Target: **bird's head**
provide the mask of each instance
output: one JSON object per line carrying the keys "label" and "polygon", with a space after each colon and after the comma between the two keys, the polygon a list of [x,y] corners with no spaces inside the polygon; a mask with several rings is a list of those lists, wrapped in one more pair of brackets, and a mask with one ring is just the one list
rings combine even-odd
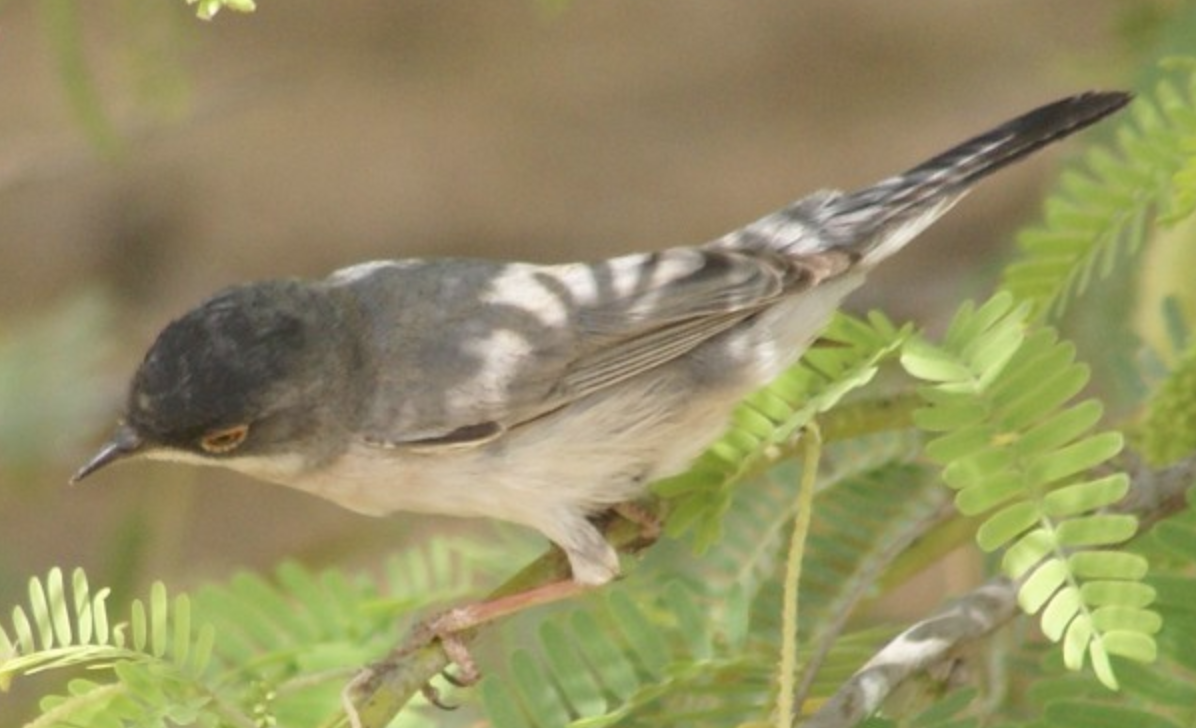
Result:
{"label": "bird's head", "polygon": [[272,281],[229,288],[168,325],[152,345],[131,381],[123,417],[113,437],[71,478],[74,483],[109,464],[136,456],[225,466],[272,480],[313,464],[334,445],[337,423],[352,377],[345,364],[353,353],[335,305],[326,290],[300,281]]}

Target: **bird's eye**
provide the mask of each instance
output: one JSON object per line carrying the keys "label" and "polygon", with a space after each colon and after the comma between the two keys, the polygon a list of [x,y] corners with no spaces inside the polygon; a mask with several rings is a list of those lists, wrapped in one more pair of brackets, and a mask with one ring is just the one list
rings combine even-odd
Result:
{"label": "bird's eye", "polygon": [[202,449],[208,453],[219,454],[230,452],[239,446],[245,439],[249,431],[249,424],[241,424],[208,433],[202,437],[199,444]]}

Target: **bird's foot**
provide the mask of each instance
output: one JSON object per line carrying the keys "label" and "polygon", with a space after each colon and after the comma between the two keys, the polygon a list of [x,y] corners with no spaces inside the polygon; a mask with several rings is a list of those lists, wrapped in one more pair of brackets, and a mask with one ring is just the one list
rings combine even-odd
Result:
{"label": "bird's foot", "polygon": [[660,537],[662,533],[662,520],[658,512],[652,507],[639,502],[629,501],[615,505],[612,509],[618,516],[640,528],[638,548],[645,548],[655,543]]}
{"label": "bird's foot", "polygon": [[[398,667],[405,658],[434,643],[438,644],[455,672],[442,671],[441,676],[452,685],[459,687],[473,686],[481,679],[481,673],[467,645],[470,634],[477,627],[514,614],[528,608],[565,599],[586,591],[589,586],[569,580],[547,584],[522,592],[462,606],[441,613],[417,625],[402,644],[383,659],[371,665],[356,678],[346,690],[359,689]],[[437,688],[429,682],[420,687],[421,694],[432,704],[443,709],[451,710],[457,707],[443,702]]]}

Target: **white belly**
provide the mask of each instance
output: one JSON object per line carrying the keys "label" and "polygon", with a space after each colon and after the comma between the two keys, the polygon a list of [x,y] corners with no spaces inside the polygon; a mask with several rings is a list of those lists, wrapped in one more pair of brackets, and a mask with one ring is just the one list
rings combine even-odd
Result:
{"label": "white belly", "polygon": [[357,512],[378,516],[403,511],[498,518],[546,530],[546,524],[564,511],[588,514],[639,497],[653,480],[682,471],[723,429],[738,392],[678,409],[674,400],[661,401],[645,391],[616,399],[600,398],[584,407],[574,406],[510,431],[496,441],[471,448],[447,448],[442,451],[353,445],[345,455],[323,469],[292,477],[268,478],[328,499]]}

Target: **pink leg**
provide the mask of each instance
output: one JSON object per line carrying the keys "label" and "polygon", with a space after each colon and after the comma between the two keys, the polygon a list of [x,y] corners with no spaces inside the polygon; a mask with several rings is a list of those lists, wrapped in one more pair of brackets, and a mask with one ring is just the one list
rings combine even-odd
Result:
{"label": "pink leg", "polygon": [[[475,603],[451,609],[416,626],[407,641],[387,658],[371,666],[358,679],[366,679],[386,670],[405,655],[437,640],[448,659],[458,670],[457,675],[443,674],[446,680],[460,687],[473,686],[480,678],[480,673],[462,635],[480,626],[532,607],[551,603],[567,599],[593,588],[570,580],[564,580],[547,584],[522,592]],[[454,709],[441,701],[435,687],[429,683],[421,687],[421,692],[429,702],[444,709]]]}
{"label": "pink leg", "polygon": [[[385,664],[437,640],[449,661],[457,666],[457,675],[443,674],[447,681],[460,687],[474,685],[480,678],[480,672],[466,644],[463,634],[488,623],[515,614],[528,608],[558,602],[584,593],[594,587],[566,579],[537,587],[521,592],[453,608],[422,623],[414,629],[409,640],[386,660],[374,666],[374,670],[383,669]],[[640,528],[641,547],[656,541],[662,531],[660,517],[636,503],[627,502],[616,506],[612,509],[616,514]],[[452,709],[441,701],[435,688],[429,683],[421,691],[430,702],[442,708]]]}
{"label": "pink leg", "polygon": [[480,678],[480,673],[460,634],[485,624],[517,613],[525,609],[564,600],[585,592],[592,587],[569,580],[565,580],[544,585],[519,593],[454,608],[437,616],[420,626],[416,631],[430,639],[439,640],[447,656],[460,670],[453,680],[465,686],[475,684]]}
{"label": "pink leg", "polygon": [[536,587],[526,591],[454,608],[434,618],[427,623],[427,627],[438,637],[446,634],[463,632],[513,614],[528,608],[552,603],[573,597],[594,588],[571,580],[563,580]]}

